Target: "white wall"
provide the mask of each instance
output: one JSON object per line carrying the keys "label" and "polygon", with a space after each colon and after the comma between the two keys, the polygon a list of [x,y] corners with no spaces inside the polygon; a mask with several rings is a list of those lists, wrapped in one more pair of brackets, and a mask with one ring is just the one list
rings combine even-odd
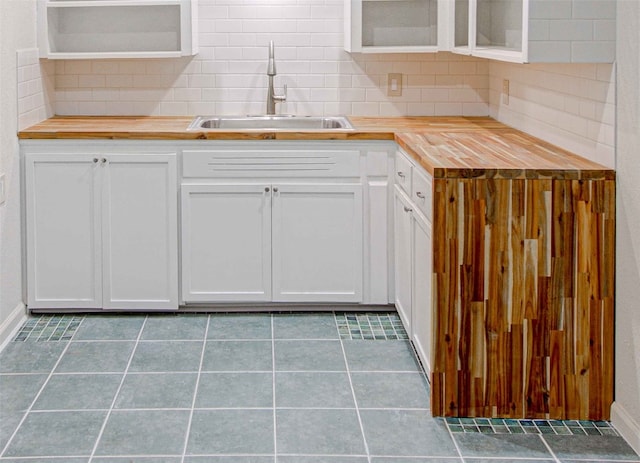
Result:
{"label": "white wall", "polygon": [[640,453],[640,268],[640,88],[639,80],[640,72],[640,3],[636,0],[623,0],[618,3],[617,67],[618,79],[617,135],[617,237],[616,274],[617,278],[616,295],[616,352],[615,403],[613,409],[613,422],[636,451]]}
{"label": "white wall", "polygon": [[[490,115],[500,121],[609,167],[615,167],[615,67],[611,64],[531,64],[523,65],[490,61]],[[508,106],[502,90],[504,78],[509,80]]]}
{"label": "white wall", "polygon": [[[267,82],[266,71],[269,39],[275,40],[278,77],[274,80],[279,91],[285,82],[289,88],[288,103],[277,106],[282,113],[329,115],[334,114],[382,116],[411,115],[488,115],[488,61],[446,53],[426,54],[350,55],[343,50],[344,9],[342,0],[199,0],[199,54],[193,58],[149,60],[122,60],[60,61],[56,63],[56,114],[125,114],[184,115],[207,114],[264,114]],[[387,73],[404,73],[402,97],[386,97]]]}
{"label": "white wall", "polygon": [[33,48],[35,44],[35,0],[0,0],[0,173],[5,173],[6,202],[0,206],[0,345],[25,313],[22,301],[20,221],[20,180],[18,148],[16,133],[18,129],[17,88],[17,50],[24,48]]}

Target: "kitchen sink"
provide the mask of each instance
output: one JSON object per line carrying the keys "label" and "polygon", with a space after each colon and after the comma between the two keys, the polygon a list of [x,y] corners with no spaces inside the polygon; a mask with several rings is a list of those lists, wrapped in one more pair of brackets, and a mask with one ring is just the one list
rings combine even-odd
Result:
{"label": "kitchen sink", "polygon": [[274,116],[267,115],[262,116],[199,116],[195,118],[189,126],[187,130],[214,130],[218,129],[239,130],[341,130],[353,130],[353,126],[345,116],[327,117],[305,116],[276,115]]}

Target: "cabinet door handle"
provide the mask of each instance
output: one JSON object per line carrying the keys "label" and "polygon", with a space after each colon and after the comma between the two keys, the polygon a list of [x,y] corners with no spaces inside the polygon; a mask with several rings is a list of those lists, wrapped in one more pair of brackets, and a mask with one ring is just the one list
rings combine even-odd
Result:
{"label": "cabinet door handle", "polygon": [[278,188],[276,187],[274,187],[273,190],[274,193],[277,193],[278,192]]}
{"label": "cabinet door handle", "polygon": [[425,195],[421,192],[416,192],[416,196],[421,199],[425,199]]}
{"label": "cabinet door handle", "polygon": [[412,209],[408,207],[404,206],[404,211],[407,212],[412,212]]}
{"label": "cabinet door handle", "polygon": [[98,163],[99,161],[99,159],[97,158],[93,158],[93,163]]}
{"label": "cabinet door handle", "polygon": [[101,161],[102,164],[106,164],[107,160],[106,158],[102,158]]}
{"label": "cabinet door handle", "polygon": [[270,188],[269,187],[265,187],[265,192],[268,192],[266,193],[270,192]]}
{"label": "cabinet door handle", "polygon": [[398,173],[397,171],[397,175],[401,178],[405,178],[405,174],[403,172],[399,171]]}

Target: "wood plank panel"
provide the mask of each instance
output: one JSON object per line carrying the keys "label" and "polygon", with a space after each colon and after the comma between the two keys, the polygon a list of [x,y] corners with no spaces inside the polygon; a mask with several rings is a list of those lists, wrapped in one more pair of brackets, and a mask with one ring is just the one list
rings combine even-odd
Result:
{"label": "wood plank panel", "polygon": [[562,419],[608,419],[613,396],[613,312],[615,213],[615,182],[611,180],[536,178],[528,179],[462,178],[458,179],[436,179],[434,230],[444,221],[440,233],[434,233],[434,273],[438,296],[434,300],[437,329],[432,397],[435,415]]}

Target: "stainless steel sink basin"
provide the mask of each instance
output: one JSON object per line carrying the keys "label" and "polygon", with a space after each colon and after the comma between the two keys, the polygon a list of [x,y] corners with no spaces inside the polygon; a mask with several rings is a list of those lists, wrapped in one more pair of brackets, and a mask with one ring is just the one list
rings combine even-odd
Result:
{"label": "stainless steel sink basin", "polygon": [[218,129],[237,130],[321,130],[353,130],[353,127],[347,118],[342,116],[335,117],[291,116],[275,115],[277,116],[199,116],[195,118],[188,128],[188,130],[214,130]]}

